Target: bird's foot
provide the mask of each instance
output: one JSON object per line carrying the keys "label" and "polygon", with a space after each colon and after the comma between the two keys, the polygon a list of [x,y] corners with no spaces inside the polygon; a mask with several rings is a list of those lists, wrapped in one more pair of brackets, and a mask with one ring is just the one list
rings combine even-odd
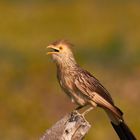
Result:
{"label": "bird's foot", "polygon": [[75,108],[75,109],[71,112],[75,114],[80,113],[78,111],[84,106],[79,106]]}
{"label": "bird's foot", "polygon": [[76,120],[78,115],[79,114],[77,110],[75,110],[71,112],[71,116],[69,120],[69,122],[72,122]]}
{"label": "bird's foot", "polygon": [[[93,109],[95,107],[90,107],[82,113],[81,115],[85,120],[85,115]],[[83,109],[83,106],[79,106],[75,109],[74,110],[71,115],[73,116],[74,115],[80,113],[77,111],[81,109],[82,107]]]}

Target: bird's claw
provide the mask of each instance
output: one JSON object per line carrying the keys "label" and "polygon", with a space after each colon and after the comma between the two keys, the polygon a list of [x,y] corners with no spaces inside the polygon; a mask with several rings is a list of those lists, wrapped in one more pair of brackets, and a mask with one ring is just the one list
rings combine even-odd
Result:
{"label": "bird's claw", "polygon": [[78,115],[79,114],[77,110],[73,110],[75,111],[71,112],[71,116],[69,120],[69,122],[72,122],[76,120]]}

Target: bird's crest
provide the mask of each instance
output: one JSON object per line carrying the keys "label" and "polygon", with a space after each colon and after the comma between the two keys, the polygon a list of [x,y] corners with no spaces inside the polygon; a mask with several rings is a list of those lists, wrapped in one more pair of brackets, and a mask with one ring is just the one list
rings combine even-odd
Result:
{"label": "bird's crest", "polygon": [[58,40],[56,41],[51,43],[51,45],[55,45],[62,44],[69,46],[67,47],[72,47],[74,45],[72,44],[67,40],[63,39],[60,40]]}

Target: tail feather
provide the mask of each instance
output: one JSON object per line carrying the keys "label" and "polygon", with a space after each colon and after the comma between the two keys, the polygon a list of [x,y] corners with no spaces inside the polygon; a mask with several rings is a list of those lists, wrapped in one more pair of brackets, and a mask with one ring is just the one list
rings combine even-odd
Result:
{"label": "tail feather", "polygon": [[118,116],[113,112],[107,109],[104,111],[106,111],[108,116],[109,116],[111,123],[114,129],[118,135],[120,139],[121,140],[136,140],[136,139],[134,135],[125,123],[122,116],[123,115],[122,111],[118,108],[116,106],[116,109],[119,115]]}
{"label": "tail feather", "polygon": [[124,122],[119,122],[121,123],[117,125],[111,122],[112,125],[114,129],[118,135],[120,139],[121,140],[136,140],[136,139],[134,135],[128,127]]}

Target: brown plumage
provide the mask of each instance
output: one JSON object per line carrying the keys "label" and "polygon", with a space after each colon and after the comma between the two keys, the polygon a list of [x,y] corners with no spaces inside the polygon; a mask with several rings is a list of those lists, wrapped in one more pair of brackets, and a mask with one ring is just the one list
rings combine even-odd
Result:
{"label": "brown plumage", "polygon": [[120,109],[115,106],[113,101],[109,93],[101,84],[98,80],[87,71],[81,68],[76,62],[72,52],[71,49],[72,44],[67,41],[63,40],[60,40],[52,43],[47,47],[53,50],[47,53],[51,54],[52,58],[56,64],[57,68],[57,77],[60,85],[64,91],[70,98],[72,101],[79,105],[79,108],[83,107],[87,105],[94,107],[98,106],[104,109],[109,117],[112,125],[115,130],[120,138],[120,139],[125,140],[134,140],[136,139],[132,133],[125,124],[122,116],[123,114],[120,110]]}

